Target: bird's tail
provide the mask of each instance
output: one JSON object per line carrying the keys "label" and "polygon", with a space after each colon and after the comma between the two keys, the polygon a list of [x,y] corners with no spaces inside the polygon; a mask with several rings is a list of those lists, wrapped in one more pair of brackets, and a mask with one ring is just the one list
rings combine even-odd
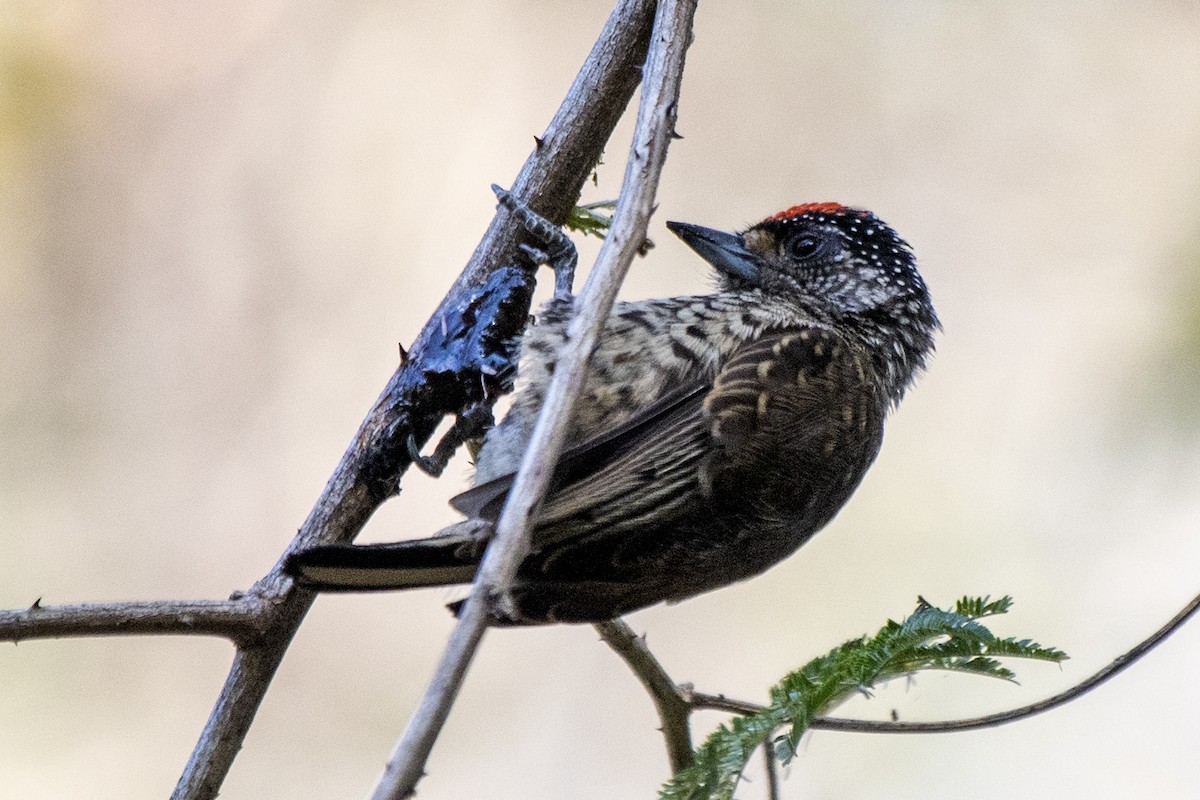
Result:
{"label": "bird's tail", "polygon": [[336,544],[318,545],[290,554],[284,563],[284,571],[304,587],[318,591],[375,591],[451,585],[472,582],[477,570],[482,549],[482,540],[468,533],[446,535],[404,542],[366,545]]}

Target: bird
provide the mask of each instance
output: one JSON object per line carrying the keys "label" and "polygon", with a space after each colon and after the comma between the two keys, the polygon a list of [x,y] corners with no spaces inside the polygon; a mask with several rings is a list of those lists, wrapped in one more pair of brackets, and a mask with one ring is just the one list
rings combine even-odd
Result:
{"label": "bird", "polygon": [[[673,603],[756,576],[786,558],[830,522],[850,498],[880,450],[885,420],[926,365],[941,326],[911,247],[873,212],[832,202],[796,204],[736,233],[673,221],[666,226],[717,271],[715,292],[617,303],[605,323],[543,504],[533,524],[531,550],[519,567],[505,612],[495,610],[493,624],[599,623],[661,602]],[[309,589],[332,591],[396,589],[471,583],[528,441],[574,311],[573,299],[557,292],[522,336],[512,405],[504,418],[487,432],[477,453],[474,486],[450,501],[467,519],[430,538],[375,545],[321,544],[289,555],[284,570]]]}

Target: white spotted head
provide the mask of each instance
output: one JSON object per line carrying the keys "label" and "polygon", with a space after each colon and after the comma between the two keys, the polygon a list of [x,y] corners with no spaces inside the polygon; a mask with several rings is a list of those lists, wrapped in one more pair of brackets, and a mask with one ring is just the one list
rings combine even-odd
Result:
{"label": "white spotted head", "polygon": [[736,291],[757,290],[770,297],[792,299],[817,319],[860,335],[867,342],[881,367],[893,378],[893,396],[897,401],[913,375],[923,367],[940,324],[911,248],[894,230],[869,211],[829,202],[794,206],[772,216],[736,235],[680,223],[667,224],[720,272],[725,289]]}

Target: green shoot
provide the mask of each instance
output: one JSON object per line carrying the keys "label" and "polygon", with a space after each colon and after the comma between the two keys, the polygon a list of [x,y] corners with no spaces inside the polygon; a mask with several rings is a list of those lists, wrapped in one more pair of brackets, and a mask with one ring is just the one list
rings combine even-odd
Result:
{"label": "green shoot", "polygon": [[998,639],[979,620],[1007,612],[1013,602],[1008,596],[997,599],[963,597],[950,612],[921,601],[916,610],[902,622],[889,621],[876,635],[849,641],[787,676],[770,691],[770,703],[757,714],[736,718],[718,728],[695,753],[694,764],[682,770],[659,791],[661,800],[730,800],[749,759],[756,749],[767,744],[784,765],[795,757],[800,740],[813,718],[826,713],[855,694],[868,695],[877,684],[925,670],[940,670],[979,675],[1014,681],[1014,673],[1000,663],[999,658],[1025,658],[1056,663],[1068,658],[1062,651],[1041,646],[1029,640]]}

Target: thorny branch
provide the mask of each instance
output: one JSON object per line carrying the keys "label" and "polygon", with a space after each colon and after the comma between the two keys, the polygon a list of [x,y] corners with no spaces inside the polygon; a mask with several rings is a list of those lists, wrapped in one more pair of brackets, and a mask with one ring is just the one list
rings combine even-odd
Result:
{"label": "thorny branch", "polygon": [[567,338],[525,454],[468,599],[430,685],[377,785],[372,800],[400,800],[412,795],[489,620],[491,602],[502,602],[520,563],[529,550],[529,525],[549,484],[550,470],[562,449],[573,406],[583,386],[587,365],[625,274],[644,241],[658,183],[674,128],[686,51],[690,41],[696,0],[663,0],[659,3],[644,70],[639,111],[621,190],[610,229],[585,286],[575,304],[575,314],[568,328]]}
{"label": "thorny branch", "polygon": [[[0,612],[0,641],[82,636],[188,634],[224,637],[238,647],[234,662],[206,726],[172,796],[177,800],[206,800],[216,797],[287,647],[312,602],[312,594],[297,589],[279,572],[281,561],[249,591],[226,600],[166,601],[40,606]],[[419,395],[421,357],[442,315],[465,290],[481,285],[524,236],[502,211],[494,219],[468,263],[367,416],[287,552],[320,542],[352,541],[381,503],[394,494],[409,463],[406,444],[410,432],[418,444],[425,443],[443,412]],[[564,221],[642,75],[656,3],[652,0],[620,0],[561,106],[512,185],[511,191],[553,222]],[[612,233],[583,295],[585,307],[576,322],[603,320],[630,257],[628,251],[642,242],[666,145],[661,133],[672,133],[678,87],[695,1],[663,2],[656,35],[654,56],[647,63],[643,111],[652,107],[659,126],[652,136],[640,120]],[[644,644],[623,621],[617,620],[596,627],[645,685],[658,708],[673,770],[691,760],[688,720],[692,710],[708,708],[746,715],[760,710],[758,705],[677,686]],[[925,733],[973,730],[1018,720],[1070,702],[1130,667],[1200,611],[1200,595],[1157,632],[1083,682],[1050,698],[1010,711],[967,720],[922,723],[878,722],[818,717],[811,728],[880,733]],[[522,502],[513,505],[507,537],[488,556],[500,566],[489,567],[463,613],[476,615],[459,627],[476,632],[461,641],[459,681],[486,620],[485,587],[503,588],[506,570],[519,560],[523,522],[536,510],[540,489],[528,474]],[[573,379],[578,380],[596,329],[571,331],[581,344],[560,363],[577,358]],[[563,419],[572,399],[566,376],[555,406]],[[558,432],[543,424],[546,445],[537,450],[546,462]]]}
{"label": "thorny branch", "polygon": [[27,639],[117,635],[190,634],[224,637],[239,645],[248,644],[263,636],[266,630],[266,616],[261,602],[253,596],[227,600],[128,602],[42,606],[38,601],[26,609],[0,611],[0,641],[18,642]]}
{"label": "thorny branch", "polygon": [[[294,587],[281,571],[281,561],[249,591],[235,600],[188,603],[102,604],[27,609],[0,614],[0,637],[11,641],[42,637],[142,633],[199,633],[229,637],[237,646],[234,662],[208,721],[172,795],[175,800],[209,800],[217,796],[287,648],[313,600],[313,594]],[[369,412],[287,552],[317,543],[352,541],[381,503],[396,493],[400,478],[410,464],[407,445],[410,437],[422,445],[457,399],[454,385],[431,385],[423,365],[437,354],[435,343],[445,314],[452,312],[467,292],[484,284],[525,235],[502,214],[496,216],[466,267]],[[511,190],[551,221],[564,221],[639,82],[655,6],[654,0],[620,0],[558,111],[514,182]]]}
{"label": "thorny branch", "polygon": [[[479,285],[512,252],[523,234],[498,214],[461,275],[412,347],[408,361],[398,370],[370,412],[289,550],[321,542],[353,540],[377,507],[397,490],[399,479],[409,464],[407,448],[410,434],[419,446],[427,440],[445,409],[420,408],[421,362],[430,344],[440,334],[440,321],[466,290]],[[513,184],[512,190],[550,220],[564,220],[640,79],[640,66],[646,50],[653,4],[650,0],[620,1],[562,104]],[[263,646],[240,649],[207,725],[177,787],[174,800],[206,800],[214,798],[237,753],[285,650],[312,602],[312,594],[295,588],[281,575],[280,564],[254,588],[276,605],[272,635],[265,638]]]}

